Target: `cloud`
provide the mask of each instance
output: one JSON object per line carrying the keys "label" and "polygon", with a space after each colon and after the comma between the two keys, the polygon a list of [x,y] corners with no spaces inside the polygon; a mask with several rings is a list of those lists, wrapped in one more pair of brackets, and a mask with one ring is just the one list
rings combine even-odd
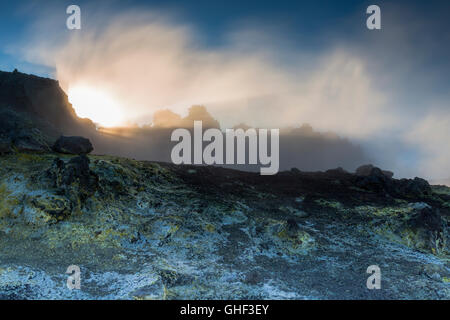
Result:
{"label": "cloud", "polygon": [[[233,125],[237,113],[241,122],[249,120],[253,125],[277,127],[309,122],[321,129],[338,131],[344,134],[360,136],[379,129],[385,122],[382,111],[383,96],[371,87],[370,78],[365,70],[363,61],[343,50],[335,50],[316,59],[314,68],[304,69],[311,61],[299,61],[285,65],[277,63],[277,48],[267,45],[266,37],[259,41],[255,31],[242,30],[240,34],[231,31],[228,45],[217,48],[202,47],[190,26],[176,24],[170,17],[149,12],[132,12],[122,14],[90,28],[67,34],[64,41],[51,40],[38,37],[33,43],[34,50],[25,50],[33,54],[29,58],[55,66],[57,78],[65,90],[78,86],[89,86],[113,93],[123,109],[126,121],[151,122],[150,115],[161,107],[184,113],[191,104],[203,104],[224,124]],[[277,105],[269,105],[275,100]]]}
{"label": "cloud", "polygon": [[[61,15],[52,18],[53,13],[46,12],[46,17],[39,16],[28,39],[20,46],[27,60],[55,67],[55,75],[65,90],[78,86],[97,88],[103,92],[109,92],[117,99],[125,123],[149,124],[156,110],[169,109],[184,116],[191,105],[203,104],[222,127],[231,127],[242,122],[255,127],[280,128],[308,123],[321,132],[331,131],[360,143],[376,162],[405,176],[419,172],[426,177],[448,175],[449,156],[436,141],[444,142],[450,135],[444,128],[449,109],[440,109],[441,115],[420,106],[434,93],[419,91],[433,81],[424,75],[425,67],[419,63],[431,56],[413,46],[418,37],[436,49],[436,42],[420,34],[420,23],[408,24],[418,32],[407,38],[400,14],[393,11],[384,17],[384,33],[362,33],[351,39],[343,37],[330,39],[327,46],[310,52],[299,47],[289,47],[279,34],[247,24],[242,24],[226,33],[220,45],[209,46],[202,42],[197,29],[177,19],[176,15],[163,11],[136,10],[117,13],[113,10],[94,11],[88,7],[82,7],[85,14],[81,31],[61,30]],[[444,125],[432,126],[433,119]],[[409,11],[405,19],[411,19]],[[412,78],[413,73],[419,80]]]}
{"label": "cloud", "polygon": [[[114,128],[104,129],[88,137],[94,141],[95,152],[102,154],[111,154],[145,160],[149,159],[167,162],[171,162],[171,150],[178,142],[171,142],[170,136],[175,128],[186,128],[192,132],[194,120],[202,120],[203,131],[207,128],[220,128],[219,124],[202,105],[189,108],[187,117],[183,117],[168,110],[161,110],[155,113],[154,117],[155,121],[152,126],[125,128]],[[353,172],[359,165],[370,162],[363,150],[346,139],[341,138],[334,134],[315,132],[310,125],[305,124],[298,128],[281,128],[279,139],[279,167],[281,171],[297,168],[306,171],[312,171],[325,170],[339,166]],[[261,165],[241,165],[223,165],[227,167],[249,171],[260,171]],[[249,129],[244,123],[233,128]],[[126,141],[117,140],[116,137],[127,137]],[[209,143],[204,142],[203,149]]]}
{"label": "cloud", "polygon": [[[448,143],[450,136],[450,116],[449,112],[444,112],[440,110],[435,110],[435,112],[428,114],[422,121],[418,122],[416,126],[412,128],[410,133],[405,138],[406,142],[414,146],[422,152],[422,154],[420,158],[418,175],[426,175],[436,179],[450,177],[450,148],[448,148]],[[449,107],[447,104],[447,110]]]}

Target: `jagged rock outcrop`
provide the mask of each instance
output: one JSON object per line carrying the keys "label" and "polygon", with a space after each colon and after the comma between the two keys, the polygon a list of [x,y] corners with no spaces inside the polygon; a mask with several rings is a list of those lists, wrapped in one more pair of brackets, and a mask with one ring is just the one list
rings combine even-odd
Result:
{"label": "jagged rock outcrop", "polygon": [[384,171],[379,168],[369,165],[358,168],[356,175],[355,184],[362,189],[368,190],[379,193],[385,193],[395,197],[418,198],[425,197],[431,195],[431,188],[429,184],[426,180],[417,177],[413,179],[392,179],[393,174],[388,171]]}
{"label": "jagged rock outcrop", "polygon": [[69,130],[82,125],[93,125],[88,121],[79,119],[76,115],[66,95],[59,85],[58,81],[52,79],[44,78],[19,72],[6,72],[0,71],[0,110],[7,107],[17,112],[21,112],[26,114],[31,118],[45,121],[56,130]]}
{"label": "jagged rock outcrop", "polygon": [[0,153],[4,154],[17,151],[33,151],[48,152],[57,138],[63,134],[89,133],[92,137],[96,135],[95,126],[90,120],[78,118],[68,100],[67,96],[59,86],[58,81],[26,74],[19,72],[0,72]]}
{"label": "jagged rock outcrop", "polygon": [[432,189],[427,180],[420,178],[416,177],[413,179],[402,179],[398,180],[395,186],[396,190],[399,194],[409,195],[411,197],[417,197],[417,198],[429,196],[432,194]]}
{"label": "jagged rock outcrop", "polygon": [[67,163],[59,158],[55,158],[50,168],[46,172],[47,177],[50,179],[53,188],[56,188],[57,194],[66,196],[70,201],[73,209],[80,210],[82,205],[89,197],[93,196],[98,187],[98,175],[91,171],[89,166],[90,160],[86,155],[81,155],[70,159]]}
{"label": "jagged rock outcrop", "polygon": [[382,170],[370,164],[366,165],[363,165],[357,168],[355,172],[356,175],[361,176],[367,176],[376,175],[378,172],[378,170],[381,170],[381,173],[388,178],[393,178],[394,173],[390,171],[384,170]]}

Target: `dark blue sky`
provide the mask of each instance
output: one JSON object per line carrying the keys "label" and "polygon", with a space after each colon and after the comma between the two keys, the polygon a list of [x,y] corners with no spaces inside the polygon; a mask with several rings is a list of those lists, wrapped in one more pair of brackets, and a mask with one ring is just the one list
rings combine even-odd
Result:
{"label": "dark blue sky", "polygon": [[[375,3],[382,7],[383,18],[389,18],[389,10],[394,7],[396,11],[413,11],[415,15],[423,14],[425,19],[429,18],[431,23],[435,24],[436,15],[440,15],[450,8],[447,1],[404,1],[400,0],[374,1],[347,0],[343,1],[330,0],[286,1],[249,0],[245,1],[202,0],[190,1],[158,0],[145,1],[139,0],[129,0],[127,1],[96,1],[101,6],[118,11],[142,7],[159,9],[175,13],[180,22],[189,24],[198,30],[198,35],[203,41],[203,45],[221,45],[224,33],[238,24],[245,23],[251,23],[256,24],[270,31],[277,31],[286,43],[293,46],[300,46],[312,51],[327,45],[334,39],[349,39],[358,38],[364,30],[366,16],[365,11],[368,5]],[[45,69],[30,65],[16,56],[5,53],[10,44],[14,44],[23,37],[37,15],[45,19],[41,12],[50,7],[57,12],[61,12],[61,24],[64,28],[65,18],[65,8],[71,4],[77,4],[82,7],[95,1],[22,1],[3,1],[0,5],[0,69],[8,69],[15,67],[32,72],[45,72]],[[83,24],[88,27],[90,21],[94,21],[98,12],[83,11]],[[384,19],[384,31],[389,29],[389,20]],[[364,42],[364,37],[358,39]],[[450,31],[445,29],[440,32]]]}
{"label": "dark blue sky", "polygon": [[[82,8],[83,28],[89,28],[89,24],[95,21],[101,10],[84,10],[89,4],[96,3],[98,8],[120,12],[128,9],[151,8],[171,12],[181,24],[186,23],[197,31],[197,36],[204,46],[219,46],[225,43],[228,30],[237,28],[241,24],[254,24],[267,31],[277,33],[280,40],[286,45],[285,49],[300,47],[303,52],[313,52],[332,46],[338,42],[362,48],[371,48],[373,54],[385,63],[395,65],[414,60],[414,71],[423,74],[424,70],[434,78],[432,86],[433,90],[444,92],[448,89],[442,84],[449,78],[441,79],[443,71],[450,72],[449,62],[450,48],[449,42],[450,26],[450,1],[381,0],[377,1],[348,0],[342,1],[331,0],[283,1],[252,0],[242,1],[205,0],[187,1],[163,0],[93,1],[3,1],[0,5],[0,69],[11,70],[16,67],[25,72],[35,73],[43,75],[51,75],[53,70],[45,67],[31,64],[27,62],[10,47],[26,39],[35,20],[46,18],[45,10],[50,9],[54,12],[61,12],[61,27],[65,28],[65,10],[69,4],[78,4]],[[365,28],[366,6],[376,3],[382,8],[382,30],[378,32],[370,32]],[[400,29],[403,33],[395,36]]]}

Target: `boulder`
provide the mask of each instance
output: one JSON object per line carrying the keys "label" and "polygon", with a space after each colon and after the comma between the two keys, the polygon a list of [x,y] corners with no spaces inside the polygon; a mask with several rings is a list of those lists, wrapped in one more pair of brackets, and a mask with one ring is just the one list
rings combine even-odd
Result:
{"label": "boulder", "polygon": [[326,170],[326,173],[333,174],[343,174],[347,173],[347,171],[341,167],[336,167],[338,168],[330,169]]}
{"label": "boulder", "polygon": [[357,168],[355,174],[358,176],[369,176],[374,174],[373,170],[380,170],[381,173],[385,176],[390,179],[393,177],[394,173],[390,171],[382,170],[370,164],[366,165],[363,165]]}
{"label": "boulder", "polygon": [[421,178],[416,177],[413,179],[402,179],[397,182],[395,189],[396,193],[409,197],[414,198],[420,198],[424,196],[431,195],[432,191],[431,187],[427,181]]}
{"label": "boulder", "polygon": [[374,166],[370,164],[366,165],[363,165],[357,168],[355,174],[359,176],[369,176],[371,173]]}
{"label": "boulder", "polygon": [[[388,192],[389,189],[391,189],[391,179],[384,175],[380,168],[372,167],[370,170],[370,174],[365,174],[367,167],[359,171],[360,174],[357,174],[356,180],[355,182],[358,187],[368,190],[376,192]],[[359,169],[362,167],[358,168]]]}
{"label": "boulder", "polygon": [[75,157],[70,160],[65,167],[64,173],[62,181],[64,184],[69,185],[75,181],[79,180],[80,185],[83,186],[87,185],[91,174],[89,166],[90,161],[86,155],[80,155],[82,156]]}
{"label": "boulder", "polygon": [[375,192],[382,193],[383,192],[395,197],[410,198],[414,198],[419,199],[431,195],[432,191],[431,187],[427,181],[417,177],[413,179],[401,179],[399,180],[393,179],[379,168],[375,167],[370,168],[370,175],[365,175],[369,167],[366,167],[361,169],[356,177],[355,183],[358,187]]}
{"label": "boulder", "polygon": [[69,137],[65,136],[61,136],[55,143],[53,147],[54,151],[59,153],[74,154],[80,155],[83,154],[87,154],[93,151],[93,147],[89,139],[83,137],[77,136],[73,136]]}
{"label": "boulder", "polygon": [[387,170],[382,170],[382,173],[387,177],[390,179],[392,179],[394,175],[395,174],[391,171]]}
{"label": "boulder", "polygon": [[58,194],[66,196],[72,203],[74,207],[78,206],[95,193],[99,185],[98,183],[99,179],[95,172],[91,171],[89,167],[90,161],[86,155],[82,155],[71,158],[67,163],[58,158],[55,159],[52,165],[46,172],[47,176],[52,181],[53,187],[57,188]]}

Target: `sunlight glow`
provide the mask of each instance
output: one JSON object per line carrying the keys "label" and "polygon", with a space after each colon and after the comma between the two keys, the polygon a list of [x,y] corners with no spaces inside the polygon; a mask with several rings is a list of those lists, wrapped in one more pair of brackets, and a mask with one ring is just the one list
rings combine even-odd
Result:
{"label": "sunlight glow", "polygon": [[122,111],[119,104],[114,98],[114,97],[106,92],[93,87],[83,86],[77,86],[69,88],[68,93],[69,102],[72,104],[77,115],[82,118],[88,118],[101,126],[108,127],[118,126],[124,123],[124,119]]}

